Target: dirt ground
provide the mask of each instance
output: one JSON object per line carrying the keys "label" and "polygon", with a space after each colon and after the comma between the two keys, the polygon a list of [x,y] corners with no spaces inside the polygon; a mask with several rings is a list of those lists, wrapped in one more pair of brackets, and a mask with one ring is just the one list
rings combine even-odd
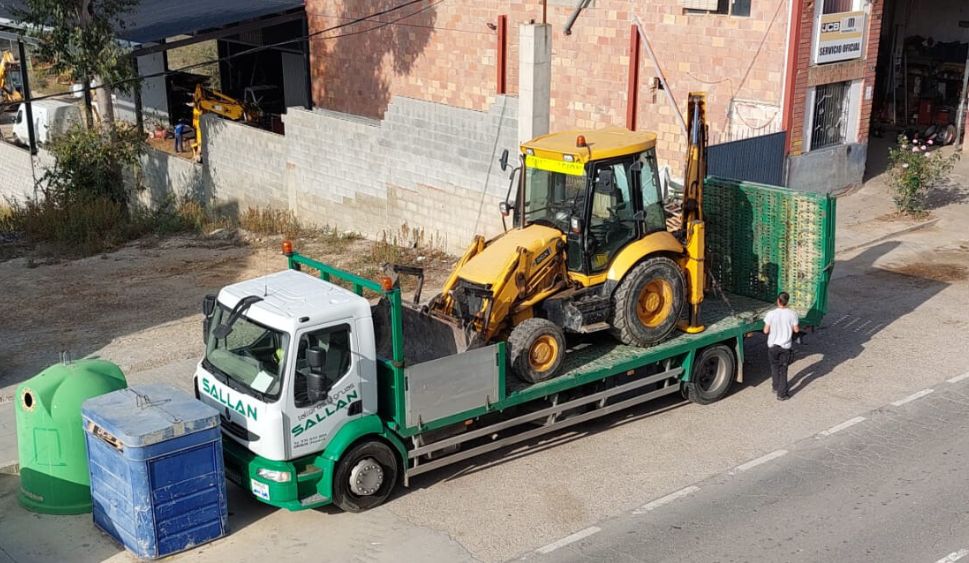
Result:
{"label": "dirt ground", "polygon": [[[282,237],[262,237],[224,230],[212,236],[188,235],[161,239],[150,237],[131,243],[116,251],[77,260],[60,260],[34,255],[21,247],[19,254],[29,254],[0,262],[0,285],[3,289],[5,317],[0,329],[0,401],[10,398],[17,384],[60,360],[62,352],[76,359],[96,353],[119,364],[126,373],[143,371],[178,360],[201,357],[200,308],[201,298],[227,284],[286,268],[286,263],[279,250]],[[297,251],[362,275],[375,276],[380,262],[395,262],[427,266],[424,297],[431,297],[444,281],[450,258],[436,251],[425,252],[331,233],[325,236],[312,236],[296,241]],[[413,286],[404,279],[405,292]]]}

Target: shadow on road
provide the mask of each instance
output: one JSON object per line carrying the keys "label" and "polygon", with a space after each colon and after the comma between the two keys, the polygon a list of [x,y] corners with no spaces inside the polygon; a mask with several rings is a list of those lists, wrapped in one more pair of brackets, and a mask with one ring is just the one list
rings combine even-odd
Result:
{"label": "shadow on road", "polygon": [[[829,313],[820,326],[805,335],[803,345],[795,345],[795,357],[820,355],[819,359],[804,367],[792,368],[789,374],[790,395],[794,396],[816,380],[828,375],[838,366],[862,354],[868,342],[887,326],[916,309],[947,287],[948,283],[917,275],[917,270],[901,273],[875,267],[874,263],[897,248],[901,243],[894,241],[888,241],[866,249],[851,260],[836,261],[835,272],[846,271],[850,273],[832,278],[829,292],[833,302],[850,304],[849,313]],[[745,373],[745,385],[756,386],[770,379],[766,358],[765,338],[758,334],[756,342],[748,345],[747,357],[750,364]]]}

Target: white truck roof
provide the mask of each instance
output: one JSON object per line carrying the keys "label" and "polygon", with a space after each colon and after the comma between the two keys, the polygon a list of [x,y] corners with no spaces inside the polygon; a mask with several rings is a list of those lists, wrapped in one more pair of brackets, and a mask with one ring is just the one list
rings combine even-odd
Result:
{"label": "white truck roof", "polygon": [[257,322],[293,332],[301,325],[316,325],[322,322],[370,316],[370,305],[366,299],[348,290],[309,274],[294,270],[286,270],[276,273],[244,281],[224,287],[219,294],[219,302],[232,309],[243,297],[255,295],[264,299],[253,304],[246,313],[247,317]]}

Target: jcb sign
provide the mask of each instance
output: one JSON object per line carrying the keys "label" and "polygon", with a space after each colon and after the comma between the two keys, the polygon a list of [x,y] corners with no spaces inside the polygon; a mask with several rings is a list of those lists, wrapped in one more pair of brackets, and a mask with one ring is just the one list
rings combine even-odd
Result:
{"label": "jcb sign", "polygon": [[829,14],[821,15],[818,26],[816,49],[816,62],[820,64],[853,59],[861,57],[864,32],[865,13],[861,11]]}

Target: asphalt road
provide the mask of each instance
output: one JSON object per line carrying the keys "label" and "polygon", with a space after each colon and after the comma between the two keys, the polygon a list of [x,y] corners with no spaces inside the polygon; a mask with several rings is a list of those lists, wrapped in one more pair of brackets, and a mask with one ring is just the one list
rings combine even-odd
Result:
{"label": "asphalt road", "polygon": [[934,562],[969,561],[969,431],[969,379],[936,385],[932,392],[898,405],[891,404],[849,421],[775,452],[586,529],[540,549],[526,558],[553,561],[740,561]]}

